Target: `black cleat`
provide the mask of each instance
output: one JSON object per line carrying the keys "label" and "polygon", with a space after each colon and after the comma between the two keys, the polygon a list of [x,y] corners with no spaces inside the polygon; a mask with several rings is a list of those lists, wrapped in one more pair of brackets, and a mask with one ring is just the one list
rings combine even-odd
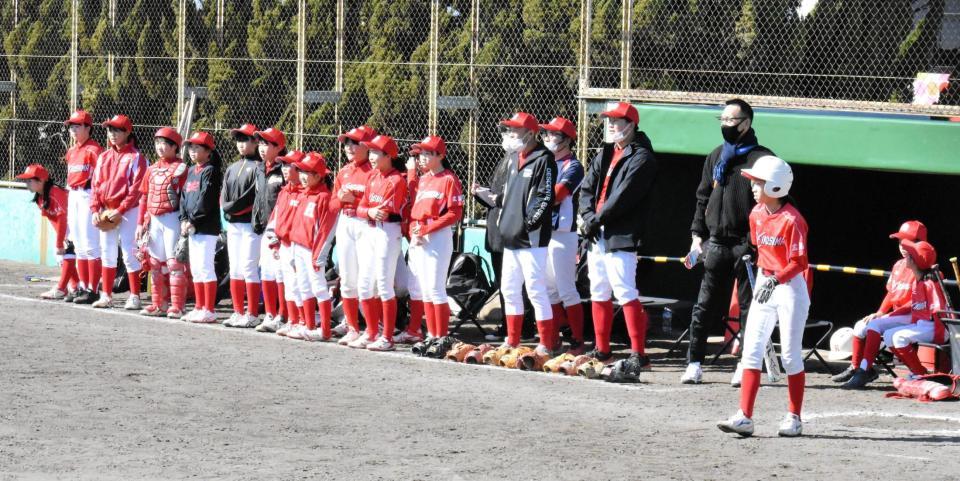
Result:
{"label": "black cleat", "polygon": [[875,369],[865,370],[857,368],[851,378],[847,382],[842,385],[842,388],[847,389],[861,389],[871,382],[877,379],[879,376]]}
{"label": "black cleat", "polygon": [[850,380],[853,376],[856,370],[856,368],[852,366],[847,367],[844,371],[836,375],[831,378],[833,382],[838,383],[844,383]]}
{"label": "black cleat", "polygon": [[92,292],[91,290],[86,289],[82,291],[84,292],[78,294],[73,301],[76,304],[91,304],[96,301],[99,297],[99,295]]}
{"label": "black cleat", "polygon": [[591,357],[598,360],[598,361],[605,362],[612,358],[612,352],[604,352],[600,351],[595,348],[584,355]]}

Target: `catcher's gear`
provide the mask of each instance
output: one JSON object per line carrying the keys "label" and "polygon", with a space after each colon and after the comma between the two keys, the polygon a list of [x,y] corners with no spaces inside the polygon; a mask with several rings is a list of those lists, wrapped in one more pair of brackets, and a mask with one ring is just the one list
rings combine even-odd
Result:
{"label": "catcher's gear", "polygon": [[463,362],[470,364],[480,364],[484,362],[484,355],[489,352],[495,349],[495,346],[488,344],[482,344],[467,354],[463,360]]}
{"label": "catcher's gear", "polygon": [[425,355],[427,357],[437,359],[442,359],[444,356],[459,340],[451,336],[447,336],[435,339],[427,349]]}
{"label": "catcher's gear", "polygon": [[527,370],[542,371],[545,363],[550,360],[550,355],[541,353],[535,350],[529,353],[525,353],[519,357],[519,362],[518,366],[520,370]]}
{"label": "catcher's gear", "polygon": [[468,354],[472,352],[476,349],[475,345],[459,342],[458,342],[445,354],[445,359],[456,362],[462,362]]}
{"label": "catcher's gear", "polygon": [[784,161],[776,156],[766,155],[756,160],[752,168],[742,170],[740,174],[752,180],[761,180],[765,182],[763,189],[766,195],[773,198],[780,198],[784,197],[788,194],[793,182],[793,175],[791,167]]}
{"label": "catcher's gear", "polygon": [[771,276],[766,279],[766,280],[757,290],[755,298],[760,304],[765,304],[770,298],[775,288],[779,283],[776,278]]}
{"label": "catcher's gear", "polygon": [[501,347],[491,350],[487,352],[483,355],[483,363],[489,365],[500,366],[500,359],[505,355],[512,351],[515,348],[508,346],[501,346]]}
{"label": "catcher's gear", "polygon": [[421,341],[416,343],[412,346],[411,351],[415,355],[423,357],[426,353],[426,350],[433,341],[432,339]]}
{"label": "catcher's gear", "polygon": [[532,348],[522,346],[511,350],[500,358],[500,366],[511,369],[520,367],[520,359],[523,355],[534,352]]}
{"label": "catcher's gear", "polygon": [[577,357],[571,354],[565,353],[546,361],[543,366],[543,371],[550,373],[558,373],[561,365],[566,362],[571,362]]}
{"label": "catcher's gear", "polygon": [[594,359],[589,356],[583,355],[578,355],[572,360],[563,362],[558,368],[559,373],[571,376],[578,375],[578,370],[580,366]]}
{"label": "catcher's gear", "polygon": [[171,309],[178,312],[184,311],[190,280],[188,277],[187,265],[174,258],[167,260],[167,266],[169,270],[169,286]]}
{"label": "catcher's gear", "polygon": [[914,398],[922,402],[938,401],[942,400],[955,399],[960,396],[960,384],[958,384],[960,376],[947,374],[933,374],[921,376],[914,380],[908,380],[904,378],[898,378],[894,380],[893,384],[897,391],[896,393],[887,393],[885,397],[906,398]]}
{"label": "catcher's gear", "polygon": [[175,247],[174,252],[174,258],[179,262],[185,264],[189,263],[189,251],[188,236],[180,236]]}
{"label": "catcher's gear", "polygon": [[[122,216],[118,216],[118,211],[115,209],[109,209],[101,211],[100,216],[100,220],[97,226],[101,231],[107,232],[112,230],[116,228],[122,220]],[[109,220],[113,215],[117,215],[116,220]]]}

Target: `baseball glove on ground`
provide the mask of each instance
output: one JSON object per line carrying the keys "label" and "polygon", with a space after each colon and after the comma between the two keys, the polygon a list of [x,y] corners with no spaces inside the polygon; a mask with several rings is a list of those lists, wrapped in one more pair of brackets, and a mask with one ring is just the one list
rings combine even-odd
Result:
{"label": "baseball glove on ground", "polygon": [[495,346],[488,344],[483,344],[473,350],[465,356],[463,362],[470,364],[480,364],[484,362],[484,355],[496,349]]}
{"label": "baseball glove on ground", "polygon": [[483,355],[483,363],[490,365],[499,366],[501,357],[512,351],[514,348],[507,346],[501,346],[501,347],[491,350],[487,352]]}
{"label": "baseball glove on ground", "polygon": [[476,349],[475,345],[459,342],[446,352],[445,359],[456,362],[463,362],[465,358],[468,354]]}
{"label": "baseball glove on ground", "polygon": [[520,370],[527,370],[542,371],[545,363],[550,360],[551,356],[548,354],[541,354],[534,350],[533,352],[526,353],[520,356],[518,366]]}
{"label": "baseball glove on ground", "polygon": [[558,373],[560,368],[562,364],[569,361],[572,361],[577,357],[573,355],[565,353],[553,358],[546,362],[543,366],[543,371],[551,373]]}
{"label": "baseball glove on ground", "polygon": [[521,346],[512,350],[500,358],[500,366],[503,367],[513,369],[518,367],[520,363],[520,357],[525,354],[533,352],[533,349],[525,346]]}
{"label": "baseball glove on ground", "polygon": [[589,379],[596,379],[600,377],[605,366],[604,366],[603,362],[595,359],[590,359],[579,366],[577,369],[578,374]]}

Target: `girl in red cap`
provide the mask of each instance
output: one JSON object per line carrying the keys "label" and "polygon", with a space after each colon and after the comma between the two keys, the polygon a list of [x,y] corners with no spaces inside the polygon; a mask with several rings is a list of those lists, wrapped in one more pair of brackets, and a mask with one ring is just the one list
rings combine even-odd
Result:
{"label": "girl in red cap", "polygon": [[61,272],[58,284],[40,296],[44,299],[63,299],[76,290],[78,286],[78,279],[73,248],[66,240],[67,228],[68,207],[67,193],[64,189],[54,184],[49,177],[49,172],[42,166],[38,164],[31,164],[17,178],[26,181],[27,190],[35,194],[33,200],[40,210],[41,216],[47,219],[56,231],[56,253]]}
{"label": "girl in red cap", "polygon": [[298,287],[290,235],[295,225],[299,222],[296,213],[303,190],[295,164],[305,158],[304,152],[293,150],[275,160],[281,165],[284,184],[279,194],[266,232],[268,238],[277,240],[270,245],[273,258],[277,261],[277,279],[283,279],[284,288],[279,302],[286,307],[286,321],[277,328],[276,333],[281,336],[285,336],[301,322],[300,314],[304,299]]}
{"label": "girl in red cap", "polygon": [[177,272],[176,276],[184,276],[184,268],[176,259],[174,251],[180,236],[179,207],[180,196],[187,174],[187,166],[177,155],[183,138],[172,128],[164,127],[155,132],[154,145],[158,157],[156,162],[149,167],[143,180],[136,236],[139,244],[146,246],[149,257],[148,263],[152,278],[151,290],[153,303],[139,312],[147,316],[165,316],[178,319],[183,315],[186,284],[178,279],[175,294],[170,291],[170,272]]}
{"label": "girl in red cap", "polygon": [[91,181],[96,162],[103,149],[91,136],[93,122],[89,113],[78,109],[65,123],[69,131],[72,143],[65,156],[67,169],[68,211],[67,216],[68,236],[74,245],[79,283],[78,292],[73,302],[80,304],[92,304],[99,295],[99,285],[101,267],[100,258],[99,231],[93,226],[91,207]]}
{"label": "girl in red cap", "polygon": [[429,136],[413,146],[420,151],[420,162],[425,173],[420,177],[411,212],[409,257],[419,283],[426,315],[428,333],[434,337],[448,336],[450,313],[446,290],[446,278],[453,250],[453,228],[462,217],[464,200],[460,181],[450,167],[446,157],[447,151],[444,140],[438,136]]}
{"label": "girl in red cap", "polygon": [[[862,368],[873,380],[879,376],[872,367],[872,359],[868,365],[863,358],[865,340],[868,334],[868,325],[876,319],[888,316],[891,312],[907,306],[911,304],[912,289],[915,281],[913,270],[908,266],[907,253],[903,246],[903,241],[927,241],[926,227],[920,221],[908,221],[902,224],[898,232],[890,235],[890,239],[898,239],[898,247],[901,257],[894,265],[886,284],[887,293],[877,311],[856,322],[853,328],[851,355],[851,362],[847,369],[832,378],[833,382],[844,383],[850,380],[858,368]],[[885,321],[879,321],[880,324],[903,325],[894,320],[889,319]],[[873,325],[875,329],[879,328],[877,323]]]}
{"label": "girl in red cap", "polygon": [[[424,340],[421,327],[425,314],[424,298],[421,287],[421,278],[415,258],[416,253],[410,250],[411,232],[410,234],[412,208],[418,192],[420,176],[428,172],[420,161],[420,148],[415,144],[410,148],[405,166],[406,170],[407,190],[408,198],[402,214],[404,221],[402,225],[403,234],[409,244],[405,259],[403,255],[398,256],[398,265],[396,273],[397,286],[405,287],[408,295],[408,308],[409,318],[406,328],[394,337],[394,342],[402,344],[415,344]],[[427,324],[427,337],[431,339],[435,335],[431,330],[434,324],[433,317],[433,310],[431,307]]]}
{"label": "girl in red cap", "polygon": [[100,298],[91,305],[96,308],[111,308],[113,300],[113,287],[117,270],[118,243],[123,256],[130,286],[130,294],[123,308],[130,310],[140,310],[140,275],[141,263],[137,256],[136,233],[142,182],[147,170],[147,160],[138,150],[136,140],[132,132],[132,122],[124,115],[117,115],[101,124],[107,129],[108,147],[98,158],[92,181],[91,211],[93,224],[100,229],[100,245],[102,265],[102,290]]}
{"label": "girl in red cap", "polygon": [[256,128],[253,124],[245,124],[239,128],[231,131],[239,156],[238,160],[229,165],[224,175],[220,202],[226,222],[226,236],[230,270],[230,288],[233,310],[230,318],[223,322],[227,327],[253,328],[259,324],[259,315],[260,283],[259,266],[261,247],[261,235],[255,232],[252,223],[252,214],[257,188],[257,177],[261,169],[262,160],[259,155],[255,136]]}
{"label": "girl in red cap", "polygon": [[222,181],[220,154],[215,150],[214,136],[205,132],[195,132],[187,141],[190,157],[195,165],[190,169],[182,191],[179,214],[181,235],[189,236],[189,261],[193,279],[195,302],[194,310],[182,318],[196,323],[213,323],[218,321],[215,312],[217,289],[217,279],[214,267],[216,244],[221,230],[219,200]]}
{"label": "girl in red cap", "polygon": [[880,348],[881,340],[911,370],[911,379],[928,372],[919,360],[914,344],[918,342],[928,342],[943,343],[945,339],[945,329],[939,318],[939,312],[946,308],[945,296],[937,280],[937,274],[932,268],[936,262],[937,255],[933,246],[924,241],[903,240],[900,245],[906,253],[905,260],[915,279],[912,284],[910,302],[896,309],[886,316],[877,318],[868,323],[861,364],[862,368],[856,369],[853,375],[842,387],[852,389],[859,389],[876,379],[872,364]]}
{"label": "girl in red cap", "polygon": [[376,131],[368,126],[362,126],[353,129],[339,136],[338,141],[342,144],[348,163],[340,168],[335,179],[332,194],[331,208],[340,212],[335,235],[337,247],[338,267],[343,311],[348,332],[339,340],[339,345],[347,345],[361,337],[359,330],[359,310],[358,291],[359,269],[358,259],[360,255],[359,246],[363,235],[367,230],[367,220],[359,215],[357,207],[364,196],[369,177],[373,170],[368,157],[368,147],[362,143],[376,137]]}
{"label": "girl in red cap", "polygon": [[260,273],[265,315],[262,322],[256,327],[258,332],[275,332],[284,324],[286,312],[284,285],[279,263],[272,252],[278,242],[274,233],[266,229],[277,202],[277,198],[285,182],[280,162],[276,158],[287,154],[285,135],[279,129],[269,128],[255,133],[255,137],[258,143],[258,153],[263,161],[257,179],[256,193],[252,213],[252,222],[254,234],[262,235],[260,257]]}
{"label": "girl in red cap", "polygon": [[[370,140],[361,143],[368,148],[370,162],[374,169],[367,182],[362,199],[357,206],[357,214],[367,222],[365,231],[361,237],[358,253],[359,274],[358,291],[361,307],[367,326],[366,333],[349,344],[350,348],[365,348],[375,351],[391,351],[395,349],[393,338],[396,323],[397,305],[394,288],[396,267],[401,247],[401,213],[407,198],[406,178],[402,173],[405,164],[398,157],[398,146],[390,136],[379,135]],[[381,318],[383,323],[383,333],[377,338]]]}

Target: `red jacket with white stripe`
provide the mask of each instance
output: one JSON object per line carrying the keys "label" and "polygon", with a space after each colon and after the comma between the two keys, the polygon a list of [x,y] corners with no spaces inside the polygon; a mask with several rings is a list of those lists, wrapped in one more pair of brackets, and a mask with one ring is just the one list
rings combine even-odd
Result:
{"label": "red jacket with white stripe", "polygon": [[302,191],[293,217],[297,220],[290,228],[290,242],[311,249],[314,267],[323,254],[323,249],[332,235],[337,216],[337,211],[331,208],[331,194],[323,183]]}
{"label": "red jacket with white stripe", "polygon": [[98,159],[93,178],[93,193],[91,201],[91,211],[95,213],[105,209],[117,209],[121,214],[138,207],[141,195],[142,180],[147,171],[147,161],[131,142],[120,149],[113,146],[103,152]]}
{"label": "red jacket with white stripe", "polygon": [[54,185],[49,192],[49,201],[45,209],[43,202],[42,196],[38,196],[37,205],[41,210],[41,215],[45,218],[49,220],[56,232],[56,249],[64,249],[65,236],[67,231],[67,192],[61,187]]}
{"label": "red jacket with white stripe", "polygon": [[67,165],[67,187],[74,189],[84,189],[88,188],[99,156],[103,150],[101,146],[93,139],[88,139],[86,142],[72,146],[66,153],[65,157],[65,161]]}

